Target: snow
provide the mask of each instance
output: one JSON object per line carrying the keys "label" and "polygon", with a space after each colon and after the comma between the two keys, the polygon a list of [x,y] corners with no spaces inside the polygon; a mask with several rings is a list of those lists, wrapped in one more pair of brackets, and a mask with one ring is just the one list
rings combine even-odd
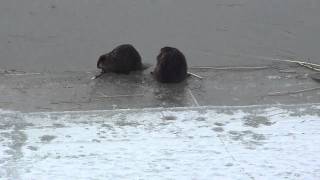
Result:
{"label": "snow", "polygon": [[287,106],[215,107],[156,109],[101,111],[75,112],[23,113],[13,116],[12,113],[1,113],[0,130],[0,176],[4,179],[123,179],[251,179],[320,179],[320,113],[320,105]]}

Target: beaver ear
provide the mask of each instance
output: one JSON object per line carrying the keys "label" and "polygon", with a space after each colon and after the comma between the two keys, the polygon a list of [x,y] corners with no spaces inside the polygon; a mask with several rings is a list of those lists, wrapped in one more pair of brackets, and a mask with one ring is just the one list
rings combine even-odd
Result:
{"label": "beaver ear", "polygon": [[161,61],[164,57],[164,53],[166,52],[160,52],[157,57],[157,61]]}

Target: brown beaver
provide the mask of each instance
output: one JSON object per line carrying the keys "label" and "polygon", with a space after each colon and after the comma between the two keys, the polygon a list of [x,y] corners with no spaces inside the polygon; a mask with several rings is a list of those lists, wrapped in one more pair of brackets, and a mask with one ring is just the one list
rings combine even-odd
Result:
{"label": "brown beaver", "polygon": [[182,52],[181,53],[178,49],[171,47],[165,47],[161,48],[160,53],[157,57],[157,64],[153,72],[152,73],[156,80],[163,83],[176,83],[180,82],[184,80],[189,76],[187,70],[187,64],[186,59]]}
{"label": "brown beaver", "polygon": [[97,68],[102,70],[101,74],[108,72],[120,73],[125,74],[129,74],[131,70],[132,71],[141,70],[144,68],[141,61],[141,57],[138,51],[130,44],[124,44],[118,46],[108,53],[100,56],[98,61],[97,64]]}

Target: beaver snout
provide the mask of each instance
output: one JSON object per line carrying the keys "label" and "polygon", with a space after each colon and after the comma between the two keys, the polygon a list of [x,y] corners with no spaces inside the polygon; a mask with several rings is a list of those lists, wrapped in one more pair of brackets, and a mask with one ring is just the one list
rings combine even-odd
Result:
{"label": "beaver snout", "polygon": [[97,65],[98,70],[99,69],[103,69],[103,63],[106,57],[104,56],[106,55],[101,55],[98,60]]}

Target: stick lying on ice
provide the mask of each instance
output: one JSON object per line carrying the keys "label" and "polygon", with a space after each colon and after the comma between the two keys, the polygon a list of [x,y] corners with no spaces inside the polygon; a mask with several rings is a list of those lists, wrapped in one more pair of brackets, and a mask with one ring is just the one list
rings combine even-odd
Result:
{"label": "stick lying on ice", "polygon": [[279,96],[284,95],[295,94],[304,92],[316,90],[320,90],[320,87],[316,87],[314,88],[304,89],[296,91],[281,92],[276,92],[267,94],[267,96]]}
{"label": "stick lying on ice", "polygon": [[118,95],[108,96],[100,92],[99,94],[101,95],[101,98],[112,98],[127,97],[135,97],[144,96],[144,94],[139,94],[125,95]]}
{"label": "stick lying on ice", "polygon": [[221,70],[253,70],[266,69],[271,67],[268,66],[260,66],[256,67],[248,66],[242,66],[236,67],[238,66],[230,67],[219,67],[203,66],[197,66],[193,67],[190,67],[190,69],[206,69]]}
{"label": "stick lying on ice", "polygon": [[187,73],[190,75],[196,77],[200,79],[202,79],[204,78],[196,74],[189,72]]}

